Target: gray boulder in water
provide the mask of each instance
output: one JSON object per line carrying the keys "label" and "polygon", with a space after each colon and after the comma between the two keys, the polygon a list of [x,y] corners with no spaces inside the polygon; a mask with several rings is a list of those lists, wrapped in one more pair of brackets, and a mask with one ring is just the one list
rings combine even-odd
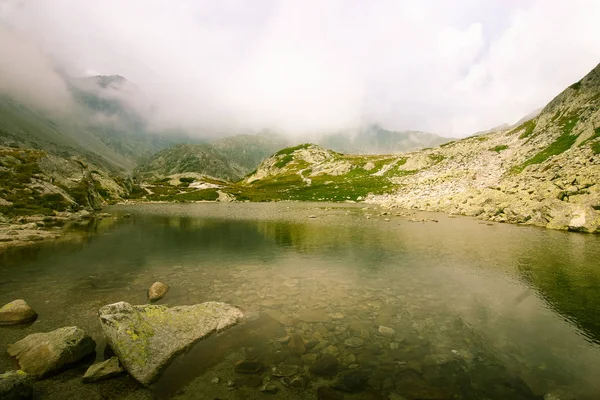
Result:
{"label": "gray boulder in water", "polygon": [[33,390],[32,383],[28,376],[28,374],[21,370],[17,371],[10,371],[0,375],[0,399],[5,400],[17,400],[30,399],[32,398]]}
{"label": "gray boulder in water", "polygon": [[242,310],[225,303],[211,302],[188,306],[168,307],[156,305],[133,306],[125,301],[102,307],[99,312],[100,321],[108,342],[126,370],[142,384],[147,385],[157,379],[161,372],[175,356],[199,340],[215,332],[221,331],[236,324],[243,316]]}
{"label": "gray boulder in water", "polygon": [[36,333],[28,335],[23,339],[13,344],[9,345],[8,352],[11,357],[16,357],[22,370],[34,378],[42,378],[82,359],[95,351],[95,341],[81,329],[76,327],[64,327],[45,333]]}
{"label": "gray boulder in water", "polygon": [[0,324],[19,324],[28,322],[32,321],[36,319],[38,315],[25,301],[21,299],[17,299],[7,304],[0,308]]}

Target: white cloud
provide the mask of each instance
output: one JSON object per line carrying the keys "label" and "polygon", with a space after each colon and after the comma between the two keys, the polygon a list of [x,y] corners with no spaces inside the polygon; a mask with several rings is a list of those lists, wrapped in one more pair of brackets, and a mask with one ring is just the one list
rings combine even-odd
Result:
{"label": "white cloud", "polygon": [[448,135],[464,135],[517,119],[548,102],[555,94],[584,75],[600,61],[600,2],[593,0],[504,0],[447,2],[442,0],[316,1],[284,0],[226,1],[106,0],[100,3],[89,0],[31,0],[19,3],[4,0],[0,9],[0,23],[9,24],[36,39],[40,47],[69,70],[80,73],[90,70],[126,76],[161,106],[155,118],[222,132],[243,129],[277,128],[293,134],[346,128],[370,120],[393,129],[420,129]]}

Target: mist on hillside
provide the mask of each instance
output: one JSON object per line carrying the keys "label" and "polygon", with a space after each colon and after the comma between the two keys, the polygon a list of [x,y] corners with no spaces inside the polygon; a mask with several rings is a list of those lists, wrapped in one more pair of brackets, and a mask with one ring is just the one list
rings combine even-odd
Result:
{"label": "mist on hillside", "polygon": [[[532,0],[521,2],[464,0],[468,7],[456,7],[432,0],[420,2],[385,0],[375,2],[333,1],[329,2],[259,1],[255,2],[163,1],[132,1],[4,0],[0,2],[0,91],[46,110],[63,113],[78,109],[71,88],[94,92],[97,96],[122,103],[151,130],[184,130],[199,136],[222,136],[270,129],[293,138],[352,132],[375,123],[389,130],[434,132],[444,136],[464,136],[508,123],[512,124],[543,104],[594,66],[600,58],[600,38],[597,21],[600,16],[600,3],[584,0],[568,4],[557,1]],[[101,87],[91,77],[100,75],[125,77],[123,83]],[[116,122],[109,112],[95,117],[97,122]],[[557,21],[561,27],[561,40],[554,40]]]}

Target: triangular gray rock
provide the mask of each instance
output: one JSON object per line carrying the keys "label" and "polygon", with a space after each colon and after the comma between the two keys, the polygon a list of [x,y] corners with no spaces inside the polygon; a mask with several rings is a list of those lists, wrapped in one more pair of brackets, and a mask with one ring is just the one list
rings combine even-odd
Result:
{"label": "triangular gray rock", "polygon": [[194,305],[168,308],[164,306],[154,305],[133,306],[125,301],[102,307],[99,311],[100,321],[108,342],[129,374],[145,386],[157,379],[160,373],[175,356],[199,340],[215,332],[221,331],[237,323],[243,316],[242,310],[225,303],[211,302]]}

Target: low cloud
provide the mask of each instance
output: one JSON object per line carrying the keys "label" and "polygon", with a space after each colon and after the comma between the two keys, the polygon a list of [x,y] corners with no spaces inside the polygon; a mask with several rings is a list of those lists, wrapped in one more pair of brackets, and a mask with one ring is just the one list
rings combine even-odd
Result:
{"label": "low cloud", "polygon": [[[203,133],[221,134],[269,128],[295,135],[341,130],[376,121],[389,129],[413,129],[460,137],[504,123],[512,123],[551,100],[553,96],[591,70],[600,60],[600,3],[593,0],[506,0],[446,2],[427,0],[420,2],[398,0],[362,1],[191,1],[142,0],[94,2],[90,0],[4,0],[0,2],[0,50],[9,49],[12,59],[11,79],[0,78],[0,88],[38,97],[40,101],[65,94],[54,69],[58,65],[73,76],[95,73],[125,75],[155,106],[150,114],[156,126],[187,126]],[[15,31],[33,45],[22,49]],[[5,56],[0,71],[6,71]]]}

